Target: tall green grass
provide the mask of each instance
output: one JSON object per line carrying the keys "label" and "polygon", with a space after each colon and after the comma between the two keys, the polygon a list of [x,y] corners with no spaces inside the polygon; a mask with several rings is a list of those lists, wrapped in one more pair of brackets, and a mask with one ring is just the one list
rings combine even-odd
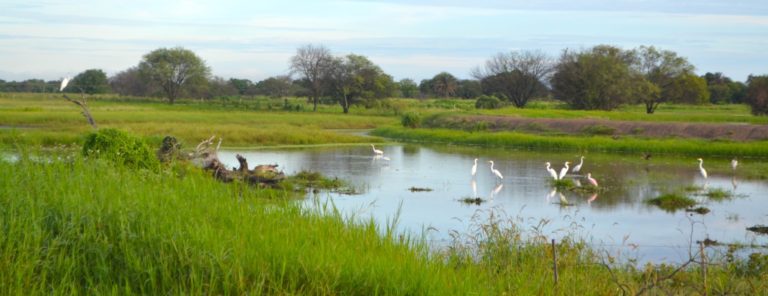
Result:
{"label": "tall green grass", "polygon": [[[574,239],[565,239],[557,245],[560,282],[555,286],[552,274],[551,248],[546,238],[537,235],[530,239],[509,218],[478,221],[477,231],[456,237],[453,245],[443,251],[430,251],[423,240],[396,233],[394,224],[379,226],[372,222],[344,217],[327,205],[305,208],[290,200],[288,192],[257,189],[240,184],[222,184],[193,168],[176,166],[159,170],[136,170],[95,159],[86,160],[69,156],[36,162],[23,155],[16,163],[0,162],[0,294],[243,294],[462,295],[537,294],[558,295],[619,293],[621,289],[634,293],[671,270],[664,266],[641,269],[612,264],[612,272],[604,266],[602,257],[584,243]],[[709,270],[710,292],[763,293],[768,282],[765,268],[737,259],[733,264],[712,266]],[[686,294],[701,291],[700,269],[688,267],[672,280],[659,283],[650,291]]]}
{"label": "tall green grass", "polygon": [[759,141],[742,143],[687,139],[643,139],[627,137],[616,139],[605,136],[580,137],[574,136],[548,136],[511,132],[471,132],[459,130],[441,129],[409,129],[398,127],[382,127],[373,131],[374,135],[408,141],[448,143],[456,144],[507,147],[536,150],[565,150],[631,153],[676,154],[729,157],[737,156],[768,157],[768,141]]}

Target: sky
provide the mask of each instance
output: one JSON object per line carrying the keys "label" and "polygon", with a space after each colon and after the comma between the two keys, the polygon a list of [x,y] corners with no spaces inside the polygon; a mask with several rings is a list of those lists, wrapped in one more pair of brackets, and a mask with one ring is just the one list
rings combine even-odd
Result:
{"label": "sky", "polygon": [[90,69],[102,69],[110,76],[138,64],[144,54],[158,48],[182,47],[193,51],[210,66],[214,75],[224,78],[240,78],[254,81],[289,73],[289,61],[298,47],[308,44],[323,45],[336,55],[353,53],[366,56],[397,80],[407,78],[419,81],[446,70],[459,78],[470,78],[470,72],[495,54],[524,50],[540,50],[556,58],[564,49],[579,50],[603,43],[629,49],[644,45],[674,51],[695,66],[697,73],[721,72],[737,81],[745,81],[749,74],[768,75],[768,0],[677,0],[547,0],[543,1],[489,0],[460,1],[456,0],[278,1],[139,0],[119,1],[0,0],[0,79],[9,81],[36,78],[56,80]]}

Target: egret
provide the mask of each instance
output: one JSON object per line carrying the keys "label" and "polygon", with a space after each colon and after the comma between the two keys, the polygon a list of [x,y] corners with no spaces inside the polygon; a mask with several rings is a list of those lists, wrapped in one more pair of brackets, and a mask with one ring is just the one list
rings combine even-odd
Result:
{"label": "egret", "polygon": [[704,179],[707,179],[708,175],[707,176],[707,172],[703,167],[703,159],[701,158],[696,159],[699,161],[699,169],[701,174]]}
{"label": "egret", "polygon": [[374,145],[375,144],[371,144],[373,152],[376,155],[383,155],[383,151],[381,150],[376,149]]}
{"label": "egret", "polygon": [[562,168],[558,177],[558,179],[562,180],[566,175],[569,169],[569,163],[571,163],[567,161],[564,163],[564,167]]}
{"label": "egret", "polygon": [[551,168],[551,166],[550,162],[546,162],[546,169],[553,178],[554,180],[558,180],[558,176],[555,170]]}
{"label": "egret", "polygon": [[734,170],[735,171],[738,165],[738,160],[735,158],[734,157],[731,161],[731,166],[732,170]]}
{"label": "egret", "polygon": [[572,173],[578,173],[582,167],[583,164],[584,156],[581,156],[580,163],[572,168]]}
{"label": "egret", "polygon": [[598,181],[597,183],[596,179],[592,178],[591,173],[588,173],[587,175],[587,179],[592,186],[597,187],[598,187]]}
{"label": "egret", "polygon": [[475,177],[477,170],[477,163],[478,159],[476,157],[474,160],[474,164],[471,169],[471,174],[474,178]]}
{"label": "egret", "polygon": [[492,165],[491,166],[490,169],[493,174],[500,179],[503,179],[503,177],[501,173],[498,170],[494,169],[494,162],[492,160],[488,162]]}
{"label": "egret", "polygon": [[60,86],[60,91],[64,91],[62,90],[65,89],[68,84],[70,80],[70,78],[68,77],[66,77],[62,79]]}

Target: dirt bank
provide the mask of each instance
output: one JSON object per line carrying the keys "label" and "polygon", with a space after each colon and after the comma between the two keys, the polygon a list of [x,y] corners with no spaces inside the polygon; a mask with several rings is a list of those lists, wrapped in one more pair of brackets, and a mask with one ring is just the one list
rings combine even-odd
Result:
{"label": "dirt bank", "polygon": [[747,141],[768,140],[768,125],[739,124],[721,123],[716,124],[704,123],[658,122],[625,121],[588,119],[543,119],[500,116],[468,115],[457,115],[455,116],[442,116],[430,120],[429,125],[435,127],[471,129],[486,129],[494,131],[501,131],[505,130],[541,134],[601,135],[621,136],[626,135],[653,138],[688,138],[719,139],[737,141]]}

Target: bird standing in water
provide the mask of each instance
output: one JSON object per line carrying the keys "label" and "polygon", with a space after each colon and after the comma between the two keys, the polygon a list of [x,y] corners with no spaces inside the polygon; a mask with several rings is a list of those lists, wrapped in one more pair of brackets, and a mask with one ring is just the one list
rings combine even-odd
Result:
{"label": "bird standing in water", "polygon": [[587,179],[592,186],[597,187],[598,187],[598,181],[597,183],[596,179],[592,178],[591,173],[588,173],[587,175]]}
{"label": "bird standing in water", "polygon": [[552,176],[554,180],[558,180],[558,175],[555,170],[551,168],[551,166],[550,162],[546,162],[546,169],[551,176]]}
{"label": "bird standing in water", "polygon": [[699,168],[701,176],[705,179],[709,178],[708,177],[707,172],[703,167],[703,160],[702,158],[698,158],[699,164]]}
{"label": "bird standing in water", "polygon": [[574,173],[579,173],[580,169],[581,170],[584,160],[584,156],[581,156],[580,161],[580,163],[572,168],[571,172]]}
{"label": "bird standing in water", "polygon": [[558,177],[559,180],[562,180],[566,175],[569,169],[569,163],[571,163],[567,161],[564,163],[564,167],[562,168]]}
{"label": "bird standing in water", "polygon": [[494,162],[492,160],[488,162],[492,165],[491,166],[490,169],[493,174],[497,177],[498,177],[499,180],[503,179],[503,176],[498,170],[494,169]]}
{"label": "bird standing in water", "polygon": [[472,177],[475,177],[476,176],[477,168],[477,163],[478,159],[476,157],[474,160],[474,164],[471,169],[471,173]]}

